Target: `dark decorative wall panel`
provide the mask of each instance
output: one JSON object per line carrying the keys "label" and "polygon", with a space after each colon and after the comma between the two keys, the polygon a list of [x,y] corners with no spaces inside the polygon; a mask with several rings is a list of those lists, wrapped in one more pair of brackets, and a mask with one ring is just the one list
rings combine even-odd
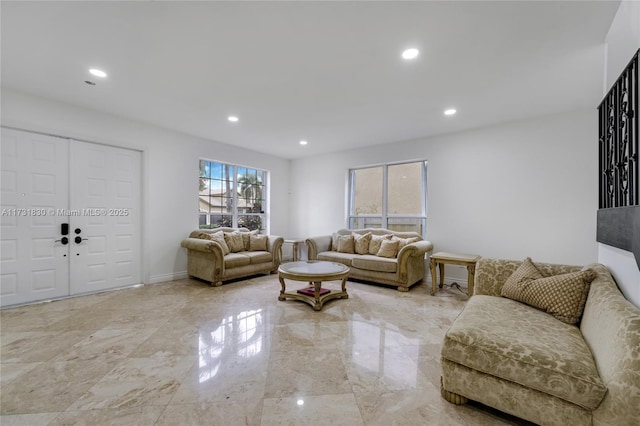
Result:
{"label": "dark decorative wall panel", "polygon": [[599,121],[599,201],[597,241],[633,252],[640,267],[640,191],[639,130],[638,73],[638,56],[639,50],[632,59],[598,107]]}

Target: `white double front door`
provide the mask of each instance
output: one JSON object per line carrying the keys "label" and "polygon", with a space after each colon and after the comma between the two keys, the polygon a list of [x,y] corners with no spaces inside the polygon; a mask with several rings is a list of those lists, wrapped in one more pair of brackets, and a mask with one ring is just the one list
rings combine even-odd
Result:
{"label": "white double front door", "polygon": [[1,189],[0,306],[8,306],[138,284],[142,282],[141,253],[141,153],[137,151],[2,128],[0,149],[1,165]]}

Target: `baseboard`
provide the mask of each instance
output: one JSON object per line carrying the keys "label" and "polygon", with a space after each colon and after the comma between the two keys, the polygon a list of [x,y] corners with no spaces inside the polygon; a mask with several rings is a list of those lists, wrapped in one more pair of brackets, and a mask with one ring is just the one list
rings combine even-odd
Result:
{"label": "baseboard", "polygon": [[181,272],[168,274],[155,275],[150,277],[147,284],[152,284],[164,282],[184,279],[188,278],[188,273],[185,271]]}

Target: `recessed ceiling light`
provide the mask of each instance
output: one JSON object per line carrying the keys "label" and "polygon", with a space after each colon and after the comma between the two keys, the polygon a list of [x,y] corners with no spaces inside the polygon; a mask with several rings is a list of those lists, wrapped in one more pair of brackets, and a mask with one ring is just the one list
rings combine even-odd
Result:
{"label": "recessed ceiling light", "polygon": [[301,145],[307,145],[308,142],[306,140],[302,140],[298,143]]}
{"label": "recessed ceiling light", "polygon": [[448,109],[444,111],[444,114],[448,116],[450,116],[456,114],[456,109],[450,108],[452,109]]}
{"label": "recessed ceiling light", "polygon": [[419,50],[415,48],[410,48],[403,51],[402,56],[405,59],[412,59],[416,58],[419,54]]}
{"label": "recessed ceiling light", "polygon": [[107,76],[106,72],[103,71],[99,69],[98,69],[93,68],[88,71],[93,75],[99,77],[104,78]]}
{"label": "recessed ceiling light", "polygon": [[228,121],[233,122],[238,122],[239,120],[240,119],[236,116],[229,116],[228,119]]}

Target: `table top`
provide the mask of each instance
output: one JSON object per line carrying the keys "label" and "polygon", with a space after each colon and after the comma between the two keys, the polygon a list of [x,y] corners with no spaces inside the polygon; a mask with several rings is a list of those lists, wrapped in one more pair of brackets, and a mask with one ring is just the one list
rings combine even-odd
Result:
{"label": "table top", "polygon": [[432,255],[431,254],[431,258],[435,260],[447,260],[456,261],[471,262],[475,262],[482,257],[478,255],[466,254],[461,254],[445,252],[439,252]]}
{"label": "table top", "polygon": [[324,261],[298,261],[296,262],[290,262],[279,265],[279,271],[289,274],[294,274],[298,276],[305,277],[330,276],[330,275],[348,273],[350,269],[346,266],[339,263]]}

